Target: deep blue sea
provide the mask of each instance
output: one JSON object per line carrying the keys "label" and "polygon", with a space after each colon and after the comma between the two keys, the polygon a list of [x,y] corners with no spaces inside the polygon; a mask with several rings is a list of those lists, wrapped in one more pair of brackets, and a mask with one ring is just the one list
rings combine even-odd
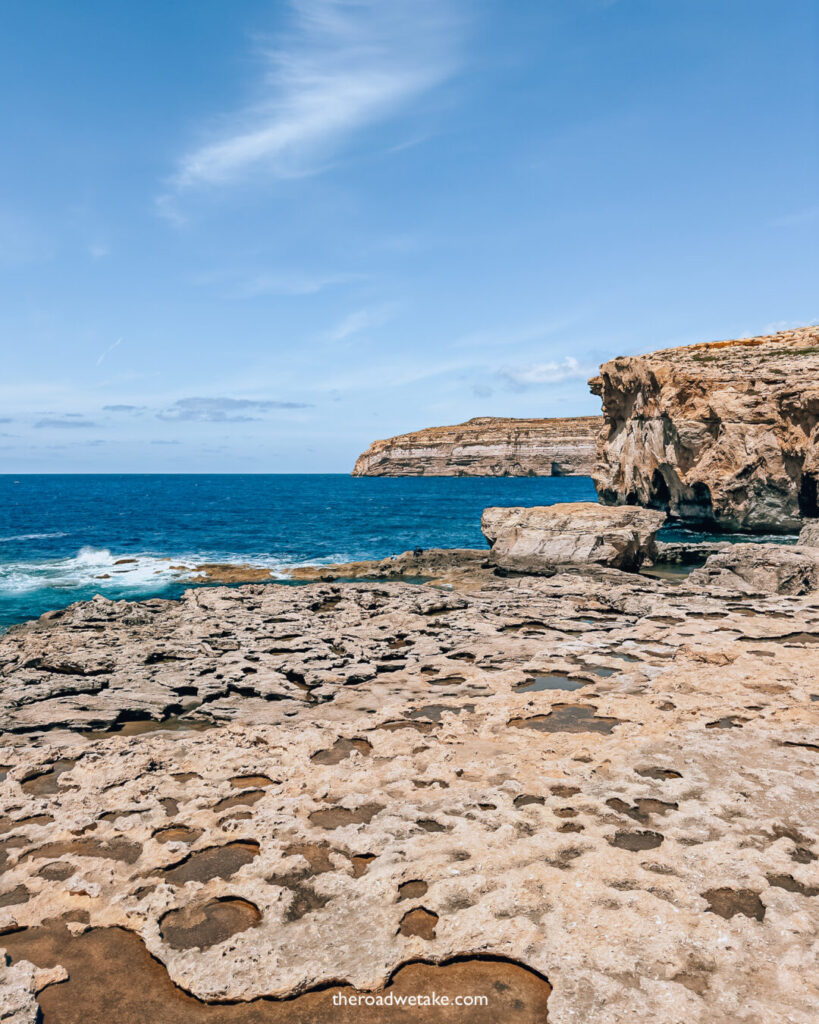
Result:
{"label": "deep blue sea", "polygon": [[[283,570],[292,565],[380,558],[416,547],[485,547],[479,525],[482,510],[489,506],[541,505],[597,498],[590,478],[356,478],[340,475],[50,475],[0,476],[0,628],[99,593],[112,598],[174,597],[184,589],[170,565],[208,561],[245,562]],[[122,558],[137,560],[116,566]]]}

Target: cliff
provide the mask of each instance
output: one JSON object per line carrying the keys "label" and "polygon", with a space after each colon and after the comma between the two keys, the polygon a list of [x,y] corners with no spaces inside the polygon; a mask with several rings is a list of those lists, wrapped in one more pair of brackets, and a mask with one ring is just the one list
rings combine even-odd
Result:
{"label": "cliff", "polygon": [[596,439],[603,421],[597,416],[585,417],[529,419],[478,417],[460,425],[429,428],[374,442],[357,460],[353,472],[353,476],[543,476],[590,475],[596,452]]}
{"label": "cliff", "polygon": [[817,489],[819,472],[819,327],[805,327],[772,335],[673,348],[642,356],[616,358],[604,364],[590,383],[592,392],[602,397],[605,425],[593,474],[600,498],[605,504],[638,504],[665,510],[685,521],[705,523],[727,530],[787,532],[798,530],[804,518],[819,516]]}

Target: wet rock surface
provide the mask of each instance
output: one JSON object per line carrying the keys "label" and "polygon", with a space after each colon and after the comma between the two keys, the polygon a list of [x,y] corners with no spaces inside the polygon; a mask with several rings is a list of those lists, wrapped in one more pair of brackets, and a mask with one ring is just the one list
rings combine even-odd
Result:
{"label": "wet rock surface", "polygon": [[[38,1002],[46,1024],[102,1019],[179,1021],[424,1020],[417,1010],[338,1009],[326,1000],[333,991],[487,992],[490,1005],[435,1018],[456,1022],[545,1020],[589,1024],[734,1024],[746,1017],[814,1024],[815,992],[805,965],[816,959],[819,919],[819,839],[816,828],[818,595],[752,595],[609,570],[501,578],[467,564],[448,588],[395,582],[199,589],[174,602],[88,602],[0,637],[0,765],[0,944],[12,961],[0,978],[0,997],[34,1023]],[[134,733],[105,731],[120,722],[175,717],[176,728]],[[43,971],[68,970],[70,980],[43,986]],[[530,683],[586,680],[577,692]]]}

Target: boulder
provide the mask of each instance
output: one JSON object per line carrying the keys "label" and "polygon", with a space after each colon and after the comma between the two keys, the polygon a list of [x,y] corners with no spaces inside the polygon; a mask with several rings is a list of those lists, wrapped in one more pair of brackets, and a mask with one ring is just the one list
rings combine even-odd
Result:
{"label": "boulder", "polygon": [[747,594],[803,595],[819,590],[819,550],[805,546],[790,546],[772,543],[736,543],[708,558],[705,565],[690,574],[688,584],[695,587],[726,589]]}
{"label": "boulder", "polygon": [[819,547],[819,520],[812,520],[802,527],[798,540],[798,545],[802,546]]}
{"label": "boulder", "polygon": [[655,535],[666,519],[665,513],[636,507],[610,507],[583,502],[528,508],[489,508],[484,511],[481,523],[482,532],[491,545],[490,561],[500,568],[527,573],[552,572],[562,567],[598,565],[629,571],[637,571],[644,560],[651,555]]}

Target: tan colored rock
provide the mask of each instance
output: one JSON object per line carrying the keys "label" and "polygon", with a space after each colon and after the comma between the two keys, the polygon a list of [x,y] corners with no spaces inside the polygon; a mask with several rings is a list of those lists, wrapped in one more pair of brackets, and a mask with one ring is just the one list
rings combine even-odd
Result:
{"label": "tan colored rock", "polygon": [[[392,582],[202,588],[176,601],[85,602],[0,636],[0,945],[14,961],[8,970],[0,951],[0,998],[28,1024],[43,978],[23,964],[58,926],[86,941],[104,969],[107,929],[125,929],[132,970],[84,972],[86,985],[105,984],[103,1003],[134,1008],[144,964],[161,965],[180,990],[151,986],[153,1013],[123,1017],[137,1021],[185,1020],[184,993],[221,1004],[211,1015],[231,1022],[350,1019],[308,999],[338,981],[377,992],[402,965],[487,958],[500,972],[513,963],[549,979],[548,1024],[736,1024],[740,1019],[815,1024],[815,987],[808,966],[819,954],[819,835],[816,814],[816,641],[819,636],[819,597],[726,595],[607,569],[542,577],[487,577],[480,566],[476,591]],[[210,729],[83,734],[81,712],[101,720],[142,707],[146,693],[200,705],[179,717],[207,720]],[[217,907],[248,913],[223,931],[168,937],[162,929],[176,912],[192,923]],[[67,986],[51,985],[38,998],[82,1002],[83,965],[75,955]],[[534,1024],[545,1016],[513,1016],[510,1008],[493,1019]],[[252,1003],[264,996],[295,997],[294,1004]],[[48,963],[60,962],[60,944],[46,949]],[[425,927],[401,928],[414,911]],[[483,1020],[468,1010],[450,1024]]]}
{"label": "tan colored rock", "polygon": [[603,421],[597,416],[530,419],[478,417],[456,426],[433,427],[374,442],[357,460],[353,472],[353,476],[550,476],[589,475],[596,455],[596,440]]}
{"label": "tan colored rock", "polygon": [[668,349],[643,356],[619,357],[604,364],[589,386],[602,398],[605,423],[593,476],[601,499],[608,504],[637,504],[661,508],[686,521],[711,523],[730,530],[789,532],[799,530],[803,516],[819,515],[819,327],[808,327],[766,336]]}
{"label": "tan colored rock", "polygon": [[689,578],[690,585],[696,586],[725,588],[751,594],[758,593],[801,595],[819,591],[819,551],[814,548],[768,543],[728,544],[724,549],[708,557],[705,565],[693,572]]}
{"label": "tan colored rock", "polygon": [[803,526],[799,534],[798,543],[801,546],[819,547],[819,520],[810,522]]}
{"label": "tan colored rock", "polygon": [[558,567],[599,565],[634,572],[651,553],[654,536],[665,521],[666,513],[634,507],[612,507],[580,502],[529,508],[489,508],[484,511],[481,523],[482,532],[491,545],[490,561],[501,568],[521,572],[554,572]]}

